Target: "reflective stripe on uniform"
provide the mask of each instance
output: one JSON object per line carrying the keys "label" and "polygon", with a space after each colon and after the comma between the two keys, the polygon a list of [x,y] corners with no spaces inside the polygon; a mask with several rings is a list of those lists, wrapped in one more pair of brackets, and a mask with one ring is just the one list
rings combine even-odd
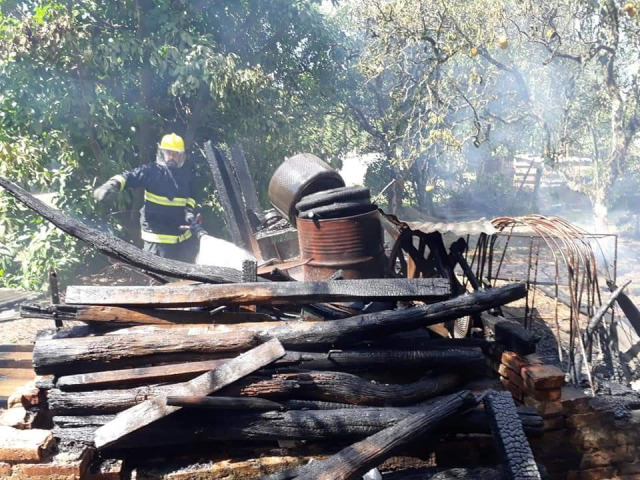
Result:
{"label": "reflective stripe on uniform", "polygon": [[145,190],[144,198],[146,202],[147,201],[161,205],[166,206],[184,207],[188,204],[188,199],[181,197],[175,197],[171,199],[163,196],[157,195]]}
{"label": "reflective stripe on uniform", "polygon": [[153,243],[171,244],[175,244],[180,243],[190,238],[191,238],[192,234],[190,230],[186,230],[183,234],[179,235],[169,235],[157,234],[149,232],[142,230],[141,235],[142,240]]}
{"label": "reflective stripe on uniform", "polygon": [[196,203],[195,199],[191,198],[188,198],[186,204],[188,206],[195,209]]}
{"label": "reflective stripe on uniform", "polygon": [[113,175],[112,179],[118,181],[120,184],[120,191],[124,190],[126,182],[126,178],[122,175],[119,174],[114,176]]}

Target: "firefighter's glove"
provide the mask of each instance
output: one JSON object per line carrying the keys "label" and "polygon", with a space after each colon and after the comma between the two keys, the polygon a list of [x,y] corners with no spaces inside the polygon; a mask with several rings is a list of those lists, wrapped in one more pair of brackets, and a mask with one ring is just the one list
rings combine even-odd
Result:
{"label": "firefighter's glove", "polygon": [[103,201],[107,197],[119,191],[120,189],[120,184],[116,179],[111,179],[102,185],[93,191],[93,195],[95,200],[99,202]]}
{"label": "firefighter's glove", "polygon": [[197,224],[196,216],[191,208],[187,208],[185,214],[185,220],[186,224],[192,227]]}

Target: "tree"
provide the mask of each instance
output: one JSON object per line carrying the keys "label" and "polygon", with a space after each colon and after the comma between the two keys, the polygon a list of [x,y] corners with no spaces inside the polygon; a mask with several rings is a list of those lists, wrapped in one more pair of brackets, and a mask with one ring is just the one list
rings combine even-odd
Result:
{"label": "tree", "polygon": [[[122,197],[106,211],[91,202],[91,187],[114,174],[152,160],[160,134],[173,130],[185,137],[192,157],[202,168],[200,182],[209,208],[213,208],[210,183],[198,149],[206,139],[225,144],[242,143],[262,193],[271,174],[286,155],[309,150],[330,160],[349,140],[349,129],[341,127],[343,116],[335,99],[344,79],[340,34],[318,9],[318,1],[279,0],[267,3],[256,0],[212,2],[176,0],[111,2],[96,0],[56,2],[40,1],[0,3],[0,46],[5,53],[0,61],[0,175],[24,182],[34,191],[55,191],[55,205],[72,215],[103,217],[108,210],[134,212],[122,218],[135,238],[136,212],[141,202],[140,195]],[[18,220],[25,217],[10,200],[3,200],[2,240],[19,250],[29,243],[20,235],[38,228],[37,218],[22,225]],[[68,239],[58,238],[49,248],[48,264],[60,267],[63,246],[69,262],[77,252],[70,252]],[[35,279],[28,281],[14,273],[21,267],[4,255],[2,283],[21,281],[27,286],[34,286]],[[45,263],[33,260],[24,267],[37,275]]]}
{"label": "tree", "polygon": [[384,1],[355,1],[350,4],[351,23],[359,28],[360,69],[366,87],[351,104],[354,115],[393,168],[392,174],[400,191],[396,197],[405,197],[404,184],[414,183],[414,192],[420,193],[446,175],[445,170],[458,163],[464,172],[475,157],[481,156],[484,167],[489,159],[499,157],[510,160],[514,153],[542,154],[550,165],[561,169],[561,158],[583,155],[592,159],[594,167],[579,179],[573,178],[572,185],[591,197],[596,215],[604,216],[614,182],[629,165],[631,149],[639,127],[638,92],[639,32],[635,5],[609,0],[602,2],[516,2],[511,0],[466,2],[459,1],[413,2],[406,0]]}

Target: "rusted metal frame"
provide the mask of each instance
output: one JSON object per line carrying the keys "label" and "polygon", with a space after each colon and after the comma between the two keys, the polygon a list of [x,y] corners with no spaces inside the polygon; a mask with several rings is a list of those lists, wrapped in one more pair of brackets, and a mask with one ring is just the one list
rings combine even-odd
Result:
{"label": "rusted metal frame", "polygon": [[525,328],[528,328],[528,321],[530,308],[529,305],[529,297],[531,288],[531,275],[532,263],[533,247],[534,239],[531,235],[530,239],[528,260],[527,267],[527,278],[526,282],[527,288],[527,294],[525,298],[525,309],[524,322]]}
{"label": "rusted metal frame", "polygon": [[[537,284],[538,271],[540,251],[541,241],[538,237],[536,252],[534,272],[534,278],[533,282],[534,286]],[[529,324],[528,328],[531,329],[533,325],[533,312],[535,308],[535,304],[536,296],[537,289],[534,287],[532,294],[531,309],[532,313],[531,320]],[[526,323],[524,328],[527,328]]]}
{"label": "rusted metal frame", "polygon": [[[496,278],[499,276],[504,260],[508,246],[512,237],[513,231],[515,227],[515,223],[512,223],[510,233],[508,234],[504,249],[501,256],[496,273]],[[494,236],[497,240],[497,236],[494,235],[493,238]],[[496,283],[494,280],[494,287]]]}

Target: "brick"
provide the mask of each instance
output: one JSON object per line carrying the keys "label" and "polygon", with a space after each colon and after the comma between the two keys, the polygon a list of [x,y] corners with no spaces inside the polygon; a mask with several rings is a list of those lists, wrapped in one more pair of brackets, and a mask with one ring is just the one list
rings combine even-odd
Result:
{"label": "brick", "polygon": [[527,366],[528,362],[516,353],[507,351],[502,354],[501,359],[501,363],[505,365],[515,371],[519,373],[523,367]]}
{"label": "brick", "polygon": [[30,430],[20,430],[9,427],[0,426],[0,461],[4,461],[13,463],[30,462],[41,462],[47,456],[54,445],[54,439],[52,433],[47,430],[32,429]]}
{"label": "brick", "polygon": [[515,400],[522,402],[523,398],[523,394],[521,390],[507,379],[503,377],[500,377],[500,381],[504,388],[510,392]]}
{"label": "brick", "polygon": [[85,447],[71,452],[63,451],[57,454],[48,463],[24,464],[19,464],[14,466],[12,480],[35,480],[39,479],[56,480],[78,480],[84,477],[93,456],[93,449]]}
{"label": "brick", "polygon": [[528,364],[533,365],[542,365],[545,363],[544,362],[538,353],[535,353],[524,356],[524,359]]}
{"label": "brick", "polygon": [[529,396],[525,396],[524,400],[524,404],[533,408],[543,417],[550,417],[560,415],[564,415],[565,411],[564,405],[560,401],[552,402],[539,401]]}
{"label": "brick", "polygon": [[532,397],[537,400],[550,402],[557,401],[561,400],[561,389],[557,388],[558,389],[536,390],[531,390],[527,388],[523,389],[523,393]]}
{"label": "brick", "polygon": [[606,467],[614,464],[632,462],[635,458],[635,450],[627,446],[621,446],[616,448],[597,450],[583,455],[579,467],[581,469],[587,469],[599,467]]}
{"label": "brick", "polygon": [[12,467],[13,466],[8,463],[2,462],[0,462],[0,479],[4,479],[10,476],[11,476],[12,471]]}
{"label": "brick", "polygon": [[530,365],[522,368],[521,373],[524,381],[528,388],[535,390],[541,390],[559,388],[565,385],[565,375],[559,368],[549,365]]}
{"label": "brick", "polygon": [[135,468],[131,474],[131,478],[146,479],[156,479],[161,478],[174,480],[215,479],[221,480],[225,479],[246,480],[258,478],[309,463],[311,457],[299,456],[280,456],[278,457],[264,457],[248,460],[240,460],[230,459],[211,462],[195,466],[191,466],[170,471],[162,467],[158,470],[151,468]]}
{"label": "brick", "polygon": [[546,431],[559,430],[565,428],[565,417],[561,415],[562,416],[557,416],[543,419],[543,430]]}
{"label": "brick", "polygon": [[585,413],[570,415],[567,416],[567,426],[570,428],[580,429],[597,427],[598,428],[603,428],[603,415],[600,413],[590,412],[592,413]]}
{"label": "brick", "polygon": [[83,480],[121,480],[123,475],[123,460],[117,459],[106,459],[93,463],[90,467]]}
{"label": "brick", "polygon": [[521,376],[509,368],[502,364],[499,369],[499,372],[502,377],[506,378],[517,387],[521,390],[524,390],[524,384],[522,380]]}
{"label": "brick", "polygon": [[626,463],[619,466],[618,467],[619,473],[623,475],[640,475],[640,462],[634,462],[630,463]]}
{"label": "brick", "polygon": [[599,468],[576,471],[567,472],[566,480],[612,480],[617,478],[615,469],[611,467],[605,467],[603,468]]}
{"label": "brick", "polygon": [[584,413],[590,411],[589,402],[591,397],[584,392],[584,390],[574,386],[564,386],[562,389],[561,401],[566,409],[570,412],[575,413]]}

